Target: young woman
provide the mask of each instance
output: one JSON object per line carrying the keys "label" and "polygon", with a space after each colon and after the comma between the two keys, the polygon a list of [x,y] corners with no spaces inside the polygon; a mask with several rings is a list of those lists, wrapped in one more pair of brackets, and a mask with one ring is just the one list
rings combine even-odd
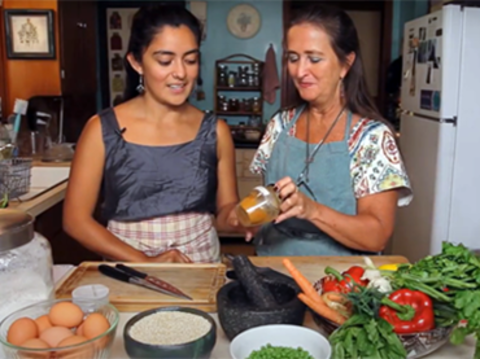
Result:
{"label": "young woman", "polygon": [[258,255],[355,255],[382,251],[392,234],[397,205],[407,205],[412,197],[409,180],[392,132],[376,109],[367,90],[357,32],[351,19],[343,10],[316,4],[299,13],[293,20],[286,35],[288,70],[303,102],[300,106],[281,111],[273,117],[251,166],[252,172],[263,173],[267,184],[274,183],[282,200],[281,213],[274,224],[263,226],[255,236]]}
{"label": "young woman", "polygon": [[[113,108],[108,108],[89,120],[79,140],[72,167],[64,208],[64,228],[72,236],[89,249],[113,260],[144,262],[211,262],[219,260],[220,252],[219,242],[214,223],[216,218],[216,228],[226,232],[233,229],[226,221],[238,199],[236,187],[234,147],[228,125],[214,116],[206,114],[189,104],[187,100],[194,87],[199,71],[199,49],[201,32],[198,20],[186,8],[169,5],[157,5],[139,9],[134,17],[127,54],[127,85],[123,103]],[[102,185],[105,199],[104,214],[109,223],[106,229],[91,217]]]}

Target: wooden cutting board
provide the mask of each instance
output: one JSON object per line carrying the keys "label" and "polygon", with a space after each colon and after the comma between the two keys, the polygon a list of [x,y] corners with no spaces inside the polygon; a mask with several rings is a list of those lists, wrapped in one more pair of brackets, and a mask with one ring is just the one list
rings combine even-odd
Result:
{"label": "wooden cutting board", "polygon": [[91,284],[101,284],[107,286],[110,290],[109,302],[122,312],[137,312],[159,307],[172,306],[186,306],[210,312],[216,312],[216,293],[224,285],[226,267],[222,264],[174,264],[160,263],[156,264],[148,263],[124,263],[133,268],[164,280],[173,285],[191,297],[192,301],[171,296],[128,283],[109,278],[98,271],[98,264],[116,265],[112,262],[105,263],[99,262],[83,262],[69,274],[57,285],[55,294],[57,298],[71,298],[72,291],[79,286]]}

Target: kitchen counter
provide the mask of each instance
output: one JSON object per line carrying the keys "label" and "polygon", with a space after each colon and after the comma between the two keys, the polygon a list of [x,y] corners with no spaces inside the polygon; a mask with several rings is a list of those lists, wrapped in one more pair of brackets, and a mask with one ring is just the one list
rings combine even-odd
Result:
{"label": "kitchen counter", "polygon": [[[472,359],[475,347],[475,339],[469,336],[463,345],[458,346],[454,346],[448,343],[437,351],[425,357],[425,359]],[[120,318],[111,354],[110,359],[128,359],[123,343],[123,329],[128,320],[137,313],[121,312]],[[227,359],[231,358],[229,351],[230,342],[224,333],[221,327],[216,313],[211,314],[217,325],[217,341],[210,359]],[[271,266],[277,270],[279,261],[276,257],[252,257],[251,259],[254,264],[260,266]],[[55,266],[54,271],[54,275],[57,282],[66,272],[72,269],[72,266]],[[315,324],[311,315],[307,312],[305,319],[304,326],[318,331],[322,332]],[[349,258],[345,256],[345,260],[340,263],[337,269],[340,270],[349,263]],[[305,274],[310,281],[313,275],[317,276],[314,271],[310,271]],[[374,259],[379,258],[383,263],[382,257],[371,257],[377,265],[381,264]],[[405,258],[398,260],[406,263]]]}
{"label": "kitchen counter", "polygon": [[[40,195],[30,200],[22,202],[15,200],[10,201],[9,208],[21,210],[26,212],[35,217],[45,212],[64,199],[67,186],[67,180]],[[69,167],[71,163],[70,162],[54,163],[50,163],[38,161],[34,161],[31,167]]]}

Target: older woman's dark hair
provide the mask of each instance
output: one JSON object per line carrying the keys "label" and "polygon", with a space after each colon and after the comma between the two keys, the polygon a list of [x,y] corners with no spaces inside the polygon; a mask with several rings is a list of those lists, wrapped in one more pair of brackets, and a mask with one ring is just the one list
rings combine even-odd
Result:
{"label": "older woman's dark hair", "polygon": [[[155,37],[165,26],[178,27],[183,25],[187,27],[191,30],[195,37],[197,44],[200,45],[201,39],[201,26],[199,20],[189,11],[183,5],[167,4],[160,4],[156,5],[150,5],[142,7],[136,12],[133,18],[127,52],[127,54],[131,53],[137,62],[141,63],[143,54]],[[126,85],[123,97],[123,101],[127,101],[137,96],[138,93],[136,89],[139,84],[139,75],[131,66],[125,57],[125,65],[127,74]]]}
{"label": "older woman's dark hair", "polygon": [[355,53],[355,59],[343,81],[345,93],[346,107],[354,113],[357,113],[363,117],[384,121],[373,101],[369,94],[365,78],[357,31],[351,18],[341,9],[331,6],[317,4],[313,4],[296,12],[293,17],[289,27],[290,28],[296,25],[307,23],[319,27],[329,36],[332,47],[341,64],[347,64],[347,56],[352,53]]}

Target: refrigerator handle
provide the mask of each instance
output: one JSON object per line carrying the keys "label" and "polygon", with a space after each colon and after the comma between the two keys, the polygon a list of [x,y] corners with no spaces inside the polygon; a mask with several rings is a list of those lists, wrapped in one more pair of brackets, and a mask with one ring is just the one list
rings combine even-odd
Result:
{"label": "refrigerator handle", "polygon": [[441,122],[446,123],[453,124],[455,127],[457,124],[457,116],[452,117],[454,118],[450,118],[442,119]]}

